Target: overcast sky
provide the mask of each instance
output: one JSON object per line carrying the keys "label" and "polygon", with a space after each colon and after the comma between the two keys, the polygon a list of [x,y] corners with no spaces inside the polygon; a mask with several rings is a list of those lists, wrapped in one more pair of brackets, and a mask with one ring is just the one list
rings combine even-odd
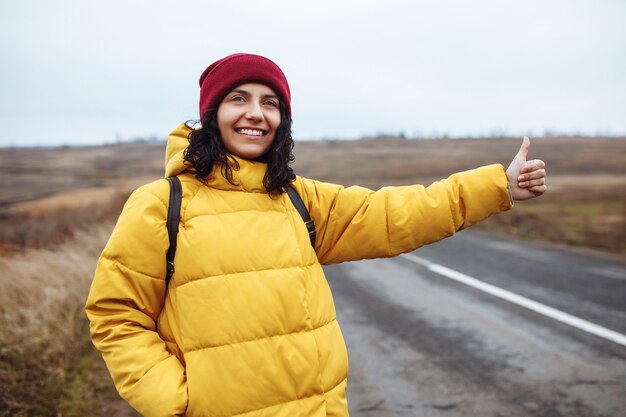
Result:
{"label": "overcast sky", "polygon": [[518,1],[486,0],[384,0],[252,1],[162,0],[0,0],[0,146],[43,144],[93,144],[144,137],[164,137],[181,121],[197,119],[198,77],[211,62],[235,52],[250,52],[270,57],[284,70],[291,87],[295,138],[354,138],[386,132],[425,136],[433,134],[480,135],[502,130],[514,135],[542,133],[546,129],[586,133],[626,133],[626,0],[534,0]]}

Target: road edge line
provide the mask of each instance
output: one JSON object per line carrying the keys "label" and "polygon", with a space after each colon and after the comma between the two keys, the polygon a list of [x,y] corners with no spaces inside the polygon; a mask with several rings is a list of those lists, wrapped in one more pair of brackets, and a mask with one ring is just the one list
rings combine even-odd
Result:
{"label": "road edge line", "polygon": [[499,298],[520,306],[578,329],[621,345],[626,347],[626,335],[617,332],[606,328],[565,312],[559,310],[493,285],[479,280],[470,276],[438,264],[432,262],[412,254],[402,254],[401,257],[420,265],[428,269],[433,272],[469,286]]}

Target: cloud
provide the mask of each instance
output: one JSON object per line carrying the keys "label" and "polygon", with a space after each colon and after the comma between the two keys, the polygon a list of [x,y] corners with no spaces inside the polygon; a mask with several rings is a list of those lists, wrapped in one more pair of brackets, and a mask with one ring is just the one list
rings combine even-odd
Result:
{"label": "cloud", "polygon": [[64,0],[53,2],[28,0],[3,3],[0,7],[0,88],[5,98],[0,105],[0,145],[100,141],[154,134],[164,137],[179,121],[197,117],[197,77],[209,63],[230,53],[243,51],[263,54],[278,62],[287,75],[293,91],[294,129],[295,137],[356,137],[381,131],[479,133],[498,127],[521,132],[543,129],[626,132],[626,57],[626,29],[620,17],[626,15],[626,4],[618,1],[587,2],[567,1],[510,3],[494,1],[350,1],[334,2],[327,0],[309,4],[286,1],[244,1],[234,2],[115,0],[99,3]]}

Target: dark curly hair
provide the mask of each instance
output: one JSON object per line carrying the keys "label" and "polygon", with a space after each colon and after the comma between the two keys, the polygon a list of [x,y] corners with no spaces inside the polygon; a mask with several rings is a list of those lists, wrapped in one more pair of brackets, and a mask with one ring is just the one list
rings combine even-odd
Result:
{"label": "dark curly hair", "polygon": [[[221,167],[221,173],[231,184],[236,185],[233,178],[232,167],[236,170],[240,168],[238,163],[227,151],[222,141],[217,122],[217,107],[206,110],[202,120],[202,128],[194,129],[189,135],[189,145],[184,152],[184,160],[198,180],[206,184],[216,163]],[[296,178],[293,169],[288,165],[295,159],[292,152],[294,145],[291,129],[292,120],[286,111],[284,104],[280,102],[281,122],[277,129],[271,146],[267,152],[255,160],[267,163],[268,167],[263,180],[264,189],[271,195],[276,195],[286,192],[286,186]]]}

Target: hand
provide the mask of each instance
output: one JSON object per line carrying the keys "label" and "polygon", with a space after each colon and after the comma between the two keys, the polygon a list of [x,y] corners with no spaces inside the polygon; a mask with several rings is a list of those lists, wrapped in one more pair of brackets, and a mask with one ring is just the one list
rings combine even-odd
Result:
{"label": "hand", "polygon": [[542,195],[547,189],[545,182],[545,163],[541,160],[536,159],[528,161],[526,160],[530,146],[530,141],[528,137],[524,137],[523,142],[518,152],[507,169],[506,173],[512,193],[513,199],[517,201],[528,200]]}

